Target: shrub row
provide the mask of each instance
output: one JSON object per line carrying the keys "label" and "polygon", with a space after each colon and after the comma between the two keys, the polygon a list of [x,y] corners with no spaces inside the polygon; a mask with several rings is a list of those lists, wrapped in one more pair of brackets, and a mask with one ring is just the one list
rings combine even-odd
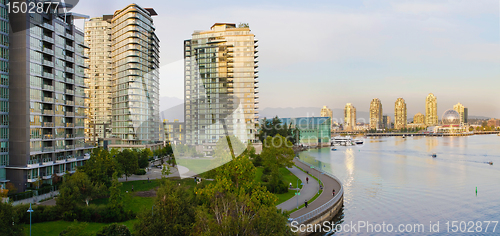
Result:
{"label": "shrub row", "polygon": [[[121,222],[135,218],[135,214],[131,211],[126,212],[122,209],[115,208],[105,205],[75,206],[73,210],[65,211],[59,210],[57,206],[33,206],[32,223],[37,223],[60,220],[70,221],[91,222],[102,223]],[[26,212],[30,205],[18,205],[13,208],[20,217],[21,223],[29,224],[30,220],[30,215]]]}

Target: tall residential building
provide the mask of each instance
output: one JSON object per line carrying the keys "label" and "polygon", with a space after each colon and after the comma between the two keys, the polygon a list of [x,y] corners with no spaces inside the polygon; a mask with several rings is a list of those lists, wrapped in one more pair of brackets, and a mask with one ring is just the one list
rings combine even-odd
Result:
{"label": "tall residential building", "polygon": [[89,157],[88,152],[91,147],[85,144],[84,127],[85,111],[84,76],[84,50],[85,46],[83,33],[73,25],[73,19],[81,19],[87,17],[76,13],[59,14],[49,11],[49,13],[11,14],[11,22],[24,26],[30,26],[25,30],[11,31],[9,36],[10,48],[10,68],[3,72],[10,72],[9,90],[10,88],[9,113],[10,124],[9,129],[9,160],[6,167],[7,177],[19,191],[42,184],[51,184],[54,175],[63,176],[66,171],[73,172]]}
{"label": "tall residential building", "polygon": [[241,24],[237,27],[234,23],[216,23],[207,31],[195,31],[192,35],[192,39],[184,40],[185,76],[185,104],[186,144],[191,145],[201,146],[204,152],[210,152],[219,139],[229,135],[233,135],[243,142],[256,142],[256,126],[258,122],[258,45],[257,40],[247,24]]}
{"label": "tall residential building", "polygon": [[89,58],[84,61],[88,67],[85,71],[87,75],[86,82],[87,88],[85,91],[87,97],[86,102],[88,106],[87,114],[88,118],[85,123],[86,127],[85,131],[87,140],[95,142],[100,138],[111,137],[112,99],[113,83],[112,79],[113,71],[113,63],[111,53],[112,49],[110,16],[93,18],[85,22],[85,43],[89,48],[85,51]]}
{"label": "tall residential building", "polygon": [[422,113],[418,113],[414,115],[413,122],[415,124],[425,124],[425,115],[422,114]]}
{"label": "tall residential building", "polygon": [[370,104],[370,129],[382,129],[383,127],[383,120],[382,105],[380,99],[376,98],[372,100]]}
{"label": "tall residential building", "polygon": [[394,129],[396,129],[397,130],[406,128],[407,122],[407,109],[405,101],[403,98],[398,98],[396,102],[395,103],[395,114]]}
{"label": "tall residential building", "polygon": [[356,109],[351,103],[347,103],[344,110],[344,130],[348,131],[352,131],[355,130],[356,126]]}
{"label": "tall residential building", "polygon": [[425,124],[428,126],[434,126],[438,125],[437,103],[437,99],[435,95],[431,93],[426,97],[426,101],[425,106],[426,106],[425,117]]}
{"label": "tall residential building", "polygon": [[386,129],[392,129],[391,118],[391,117],[387,115],[383,115],[383,127]]}
{"label": "tall residential building", "polygon": [[468,124],[468,108],[465,107],[460,103],[457,104],[452,108],[460,114],[460,125],[463,126],[467,124]]}
{"label": "tall residential building", "polygon": [[165,135],[165,141],[172,144],[184,144],[185,142],[185,138],[184,140],[185,134],[185,123],[183,122],[179,122],[178,118],[177,120],[176,118],[173,122],[169,122],[166,118],[165,120],[164,118],[163,123]]}
{"label": "tall residential building", "polygon": [[323,106],[323,107],[320,112],[320,117],[328,117],[330,118],[331,128],[332,130],[333,128],[333,111],[326,106]]}
{"label": "tall residential building", "polygon": [[[0,190],[8,181],[5,168],[9,163],[9,25],[9,14],[3,14],[0,18],[0,49],[2,53],[0,55],[0,122]],[[8,1],[4,0],[0,0],[0,12],[8,12],[5,5]]]}
{"label": "tall residential building", "polygon": [[115,11],[113,15],[106,15],[92,19],[85,24],[86,39],[89,44],[87,65],[90,76],[87,81],[88,86],[87,93],[89,97],[89,114],[91,119],[87,125],[87,137],[92,140],[96,138],[104,138],[105,131],[111,129],[110,137],[114,142],[107,147],[122,148],[140,148],[159,143],[164,136],[163,125],[160,121],[159,112],[159,41],[155,33],[152,16],[157,15],[154,9],[141,7],[135,4],[131,4],[122,9]]}

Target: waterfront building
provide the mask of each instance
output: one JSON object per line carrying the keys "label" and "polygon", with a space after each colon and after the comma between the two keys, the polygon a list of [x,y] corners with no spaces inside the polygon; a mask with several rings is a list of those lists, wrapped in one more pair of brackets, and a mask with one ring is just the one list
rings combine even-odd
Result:
{"label": "waterfront building", "polygon": [[333,111],[326,106],[323,106],[323,107],[320,112],[320,116],[323,117],[329,117],[331,121],[331,127],[333,130]]}
{"label": "waterfront building", "polygon": [[85,91],[87,97],[85,101],[88,107],[87,112],[88,119],[85,122],[85,132],[87,141],[95,142],[100,138],[111,137],[111,129],[113,85],[112,76],[114,71],[111,53],[112,49],[110,16],[92,18],[85,22],[85,43],[89,48],[86,49],[86,54],[89,58],[84,61],[88,67],[85,71],[87,76],[85,80],[87,87]]}
{"label": "waterfront building", "polygon": [[385,129],[392,129],[391,117],[387,115],[384,115],[383,118],[383,124]]}
{"label": "waterfront building", "polygon": [[465,126],[461,125],[460,116],[458,112],[453,109],[449,109],[444,112],[441,121],[441,126],[438,126],[435,128],[438,133],[462,133],[467,132],[467,130]]}
{"label": "waterfront building", "polygon": [[172,122],[168,122],[170,121],[166,118],[163,122],[164,129],[165,135],[165,141],[172,144],[184,144],[185,142],[185,124],[184,122],[180,122],[178,121],[180,120],[176,119]]}
{"label": "waterfront building", "polygon": [[489,121],[488,119],[487,125],[490,127],[499,127],[500,125],[500,119],[496,119],[492,118]]}
{"label": "waterfront building", "polygon": [[457,104],[452,108],[460,114],[460,123],[463,127],[464,126],[468,124],[468,108],[465,107],[460,103]]}
{"label": "waterfront building", "polygon": [[395,103],[395,114],[394,129],[398,130],[406,128],[407,122],[407,109],[405,101],[403,98],[398,98],[396,102]]}
{"label": "waterfront building", "polygon": [[416,124],[425,125],[425,115],[423,115],[423,114],[419,112],[420,113],[415,114],[413,119],[413,123]]}
{"label": "waterfront building", "polygon": [[426,107],[425,116],[425,124],[428,126],[434,126],[438,125],[437,105],[437,99],[435,95],[431,93],[426,97],[426,104],[425,102]]}
{"label": "waterfront building", "polygon": [[87,81],[88,87],[87,91],[90,110],[89,114],[91,118],[87,125],[87,139],[104,138],[109,126],[111,136],[108,136],[112,143],[108,147],[121,149],[126,148],[155,148],[162,144],[164,132],[162,123],[159,116],[159,41],[156,35],[152,17],[157,15],[153,8],[143,8],[135,4],[131,4],[122,9],[115,11],[113,15],[106,15],[92,19],[85,24],[86,39],[89,43],[87,64],[91,67],[87,70],[91,76]]}
{"label": "waterfront building", "polygon": [[219,139],[232,134],[244,143],[252,143],[257,142],[256,131],[258,120],[258,41],[250,30],[248,24],[215,23],[208,31],[196,31],[192,34],[192,38],[184,41],[185,83],[185,106],[186,144],[196,146],[204,152],[211,152]]}
{"label": "waterfront building", "polygon": [[351,103],[347,103],[344,110],[344,130],[349,131],[354,131],[356,128],[356,109]]}
{"label": "waterfront building", "polygon": [[380,99],[376,98],[372,100],[370,104],[370,129],[382,129],[383,127],[383,120],[382,105]]}
{"label": "waterfront building", "polygon": [[327,117],[299,117],[297,118],[280,118],[281,122],[288,127],[298,130],[298,134],[295,134],[298,142],[296,143],[305,145],[314,146],[318,145],[320,146],[329,145],[331,137],[331,120]]}
{"label": "waterfront building", "polygon": [[[88,17],[72,12],[61,14],[51,10],[47,12],[24,14],[10,14],[11,20],[16,22],[17,26],[27,26],[27,30],[11,30],[8,38],[10,62],[8,66],[2,63],[2,72],[8,72],[9,76],[3,73],[1,79],[16,78],[8,80],[10,100],[8,104],[3,101],[3,106],[12,108],[8,114],[10,124],[9,129],[9,158],[5,167],[6,171],[6,178],[21,192],[28,188],[37,187],[43,184],[51,184],[54,177],[63,175],[67,172],[72,173],[90,157],[89,152],[92,147],[85,144],[84,125],[85,115],[84,72],[84,47],[84,33],[74,26],[74,19],[82,19]],[[6,33],[1,35],[5,41]]]}

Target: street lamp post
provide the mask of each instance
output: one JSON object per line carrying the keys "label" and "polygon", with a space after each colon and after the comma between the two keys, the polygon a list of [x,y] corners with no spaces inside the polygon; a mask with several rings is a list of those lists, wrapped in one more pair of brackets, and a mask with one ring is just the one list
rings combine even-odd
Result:
{"label": "street lamp post", "polygon": [[30,236],[31,236],[31,219],[33,218],[31,218],[33,210],[32,209],[31,204],[30,202],[30,206],[28,210],[26,211],[30,213]]}

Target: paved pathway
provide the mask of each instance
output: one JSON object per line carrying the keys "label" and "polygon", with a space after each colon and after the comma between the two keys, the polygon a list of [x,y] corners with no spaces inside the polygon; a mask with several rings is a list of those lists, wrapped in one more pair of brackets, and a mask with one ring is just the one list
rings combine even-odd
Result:
{"label": "paved pathway", "polygon": [[[289,171],[296,176],[303,182],[303,186],[300,191],[300,195],[298,197],[297,195],[286,201],[278,205],[277,208],[283,210],[290,211],[297,208],[297,197],[299,206],[304,204],[305,199],[309,201],[317,194],[319,187],[319,183],[313,178],[309,176],[304,172],[297,168],[298,167],[293,166],[292,168],[288,168]],[[306,177],[309,177],[309,183],[306,182]],[[296,190],[288,190],[294,192]],[[297,183],[292,183],[293,186]]]}
{"label": "paved pathway", "polygon": [[[294,159],[295,165],[301,168],[305,171],[307,171],[314,176],[317,177],[319,172],[321,181],[324,185],[324,190],[321,195],[312,202],[309,202],[308,208],[302,208],[294,212],[290,216],[291,218],[295,218],[303,215],[321,206],[326,203],[333,198],[332,194],[332,190],[335,189],[336,194],[339,192],[341,187],[339,183],[330,177],[325,175],[321,175],[321,174],[316,168],[312,169],[309,165],[304,164],[296,159]],[[311,182],[311,177],[310,180]]]}

